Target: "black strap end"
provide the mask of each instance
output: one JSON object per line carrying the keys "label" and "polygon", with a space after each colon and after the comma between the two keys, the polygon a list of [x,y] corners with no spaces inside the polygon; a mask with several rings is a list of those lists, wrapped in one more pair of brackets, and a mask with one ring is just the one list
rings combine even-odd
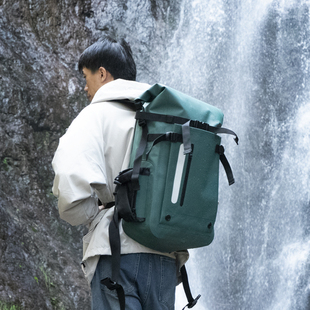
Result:
{"label": "black strap end", "polygon": [[194,307],[197,303],[201,296],[200,293],[199,295],[185,306],[182,310],[184,310],[186,307],[189,308],[189,309]]}
{"label": "black strap end", "polygon": [[200,293],[194,300],[190,302],[187,306],[189,309],[194,307],[197,303],[201,296]]}
{"label": "black strap end", "polygon": [[229,186],[233,185],[235,182],[235,181],[233,177],[228,180],[229,182]]}

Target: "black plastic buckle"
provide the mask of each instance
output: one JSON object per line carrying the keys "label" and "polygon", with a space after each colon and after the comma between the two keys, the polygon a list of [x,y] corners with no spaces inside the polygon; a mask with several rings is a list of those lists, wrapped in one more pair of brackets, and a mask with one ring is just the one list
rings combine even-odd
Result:
{"label": "black plastic buckle", "polygon": [[140,110],[142,109],[145,102],[144,100],[140,99],[136,99],[134,103],[136,111]]}
{"label": "black plastic buckle", "polygon": [[115,282],[111,280],[112,279],[108,277],[103,279],[102,278],[101,283],[104,285],[110,290],[114,290],[119,288],[120,285]]}
{"label": "black plastic buckle", "polygon": [[197,120],[191,120],[190,122],[190,126],[193,127],[198,128],[200,122]]}
{"label": "black plastic buckle", "polygon": [[174,142],[178,142],[177,140],[178,136],[179,135],[173,132],[166,132],[166,141]]}
{"label": "black plastic buckle", "polygon": [[138,122],[139,126],[144,127],[148,124],[147,123],[145,119],[139,119]]}
{"label": "black plastic buckle", "polygon": [[205,130],[209,130],[209,124],[207,123],[196,120],[191,120],[190,125],[192,127],[193,127]]}
{"label": "black plastic buckle", "polygon": [[209,129],[210,125],[207,123],[202,123],[202,129],[209,131]]}
{"label": "black plastic buckle", "polygon": [[215,148],[216,153],[220,154],[218,155],[223,155],[225,150],[223,146],[221,145],[216,145],[216,150]]}
{"label": "black plastic buckle", "polygon": [[116,177],[114,180],[114,184],[119,185],[123,184],[119,181],[119,177]]}

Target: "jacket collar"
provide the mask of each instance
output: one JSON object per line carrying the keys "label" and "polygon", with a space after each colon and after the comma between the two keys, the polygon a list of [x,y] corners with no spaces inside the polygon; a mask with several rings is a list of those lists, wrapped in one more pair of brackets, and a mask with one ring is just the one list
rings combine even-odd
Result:
{"label": "jacket collar", "polygon": [[120,79],[116,79],[102,86],[96,93],[91,103],[91,104],[100,102],[105,101],[123,99],[135,100],[138,97],[148,89],[151,88],[149,84],[132,81]]}

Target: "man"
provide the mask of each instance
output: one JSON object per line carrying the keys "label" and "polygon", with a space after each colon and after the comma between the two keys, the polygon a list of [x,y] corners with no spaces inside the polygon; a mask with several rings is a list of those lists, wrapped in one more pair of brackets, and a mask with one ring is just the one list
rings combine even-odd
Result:
{"label": "man", "polygon": [[[120,171],[128,167],[135,122],[134,113],[129,106],[114,100],[135,99],[148,89],[150,85],[136,82],[136,68],[130,48],[124,40],[118,42],[108,37],[106,37],[85,50],[79,60],[79,70],[83,72],[86,83],[85,90],[91,104],[84,108],[70,126],[65,134],[61,139],[52,163],[55,174],[53,189],[54,195],[58,197],[58,205],[61,218],[73,225],[88,224],[89,232],[83,239],[83,269],[86,277],[91,286],[93,310],[106,309],[119,309],[119,302],[115,290],[111,291],[101,284],[101,280],[111,276],[111,253],[108,235],[108,227],[113,216],[114,208],[106,208],[108,203],[114,202],[114,179]],[[137,310],[142,309],[151,310],[174,309],[175,289],[177,282],[177,266],[174,254],[160,253],[145,247],[128,237],[123,231],[120,224],[121,252],[121,266],[119,283],[123,286],[126,298],[126,310]],[[98,199],[104,204],[98,207]]]}

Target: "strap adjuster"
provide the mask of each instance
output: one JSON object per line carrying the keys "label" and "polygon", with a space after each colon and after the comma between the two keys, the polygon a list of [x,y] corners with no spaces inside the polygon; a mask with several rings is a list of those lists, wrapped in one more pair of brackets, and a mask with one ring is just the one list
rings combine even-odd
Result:
{"label": "strap adjuster", "polygon": [[223,146],[221,145],[216,145],[216,151],[215,149],[216,153],[218,153],[219,155],[223,155],[225,150]]}
{"label": "strap adjuster", "polygon": [[119,185],[123,184],[119,181],[119,177],[116,177],[114,180],[114,184]]}
{"label": "strap adjuster", "polygon": [[138,122],[139,126],[144,127],[145,127],[147,123],[145,119],[139,119]]}
{"label": "strap adjuster", "polygon": [[174,132],[166,132],[166,139],[165,137],[166,141],[174,142],[178,142],[178,136],[180,135]]}
{"label": "strap adjuster", "polygon": [[200,122],[197,120],[191,120],[190,122],[190,126],[193,127],[198,128]]}
{"label": "strap adjuster", "polygon": [[117,284],[117,282],[110,280],[112,279],[108,277],[103,279],[102,278],[101,283],[104,285],[110,290],[115,290],[119,288],[120,286],[121,285]]}
{"label": "strap adjuster", "polygon": [[209,131],[209,128],[211,126],[207,123],[196,120],[191,120],[190,122],[190,126],[193,127]]}

